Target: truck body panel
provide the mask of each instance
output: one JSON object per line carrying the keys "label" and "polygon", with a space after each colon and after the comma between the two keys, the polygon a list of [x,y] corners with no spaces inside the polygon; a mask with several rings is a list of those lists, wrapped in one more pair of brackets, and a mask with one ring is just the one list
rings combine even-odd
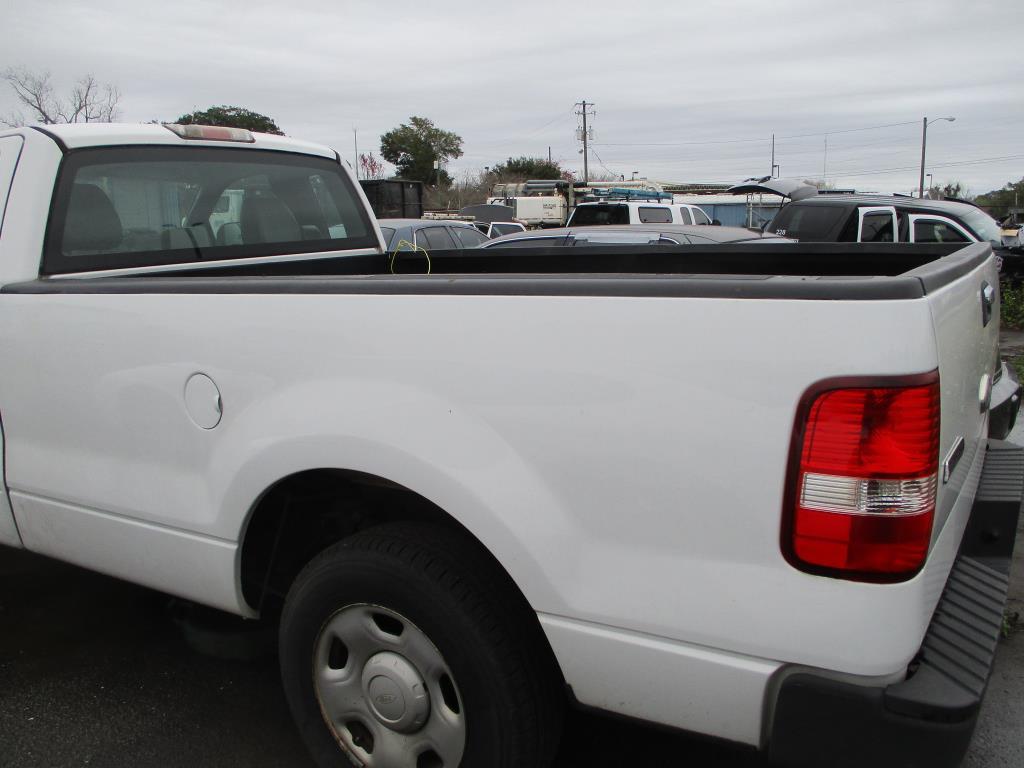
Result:
{"label": "truck body panel", "polygon": [[[241,552],[254,508],[274,485],[303,471],[333,469],[362,473],[421,496],[474,536],[502,567],[536,615],[569,687],[582,704],[763,747],[777,691],[797,671],[877,690],[903,679],[918,654],[957,556],[985,463],[986,406],[998,350],[998,303],[985,289],[997,284],[995,261],[985,243],[959,251],[784,245],[634,248],[475,250],[387,258],[375,223],[376,248],[238,256],[227,247],[164,264],[154,248],[143,265],[39,277],[45,242],[66,230],[60,217],[47,224],[68,156],[99,144],[163,149],[183,142],[161,126],[16,132],[25,143],[0,233],[0,390],[6,482],[14,517],[0,506],[0,540],[242,615],[258,615],[241,588]],[[787,560],[784,541],[789,471],[802,398],[822,381],[933,376],[940,385],[939,485],[929,556],[917,575],[890,584],[808,573]],[[251,151],[285,151],[331,159],[329,150],[262,136]],[[168,228],[199,227],[175,209]],[[367,201],[346,170],[359,205]]]}
{"label": "truck body panel", "polygon": [[[22,137],[16,135],[0,138],[0,236],[2,236],[3,221],[9,191],[13,181],[15,171],[24,141]],[[5,483],[0,475],[0,543],[20,548],[21,542],[13,516]],[[0,413],[0,457],[3,457],[3,444],[2,413]]]}
{"label": "truck body panel", "polygon": [[[921,579],[883,588],[804,574],[787,565],[777,546],[788,448],[797,399],[814,381],[871,370],[878,375],[918,374],[938,367],[934,346],[917,342],[933,333],[927,301],[845,302],[559,297],[303,296],[298,317],[294,295],[104,294],[93,295],[10,295],[0,307],[0,344],[8,364],[23,373],[7,382],[5,395],[19,407],[7,413],[8,479],[21,518],[20,493],[42,498],[220,540],[237,541],[252,503],[274,482],[304,468],[333,467],[378,475],[424,495],[469,528],[508,568],[530,602],[539,611],[748,654],[872,675],[888,673],[910,661],[926,625]],[[184,383],[197,371],[210,376],[221,390],[225,415],[216,430],[197,430],[184,409]],[[867,615],[881,611],[901,632],[875,633]],[[843,607],[823,626],[808,605]],[[111,554],[102,548],[91,556],[99,568]],[[870,597],[875,588],[888,593],[884,603]],[[754,635],[743,630],[752,622],[764,628]],[[721,606],[742,603],[744,611],[724,611]],[[744,339],[739,328],[760,329]],[[891,327],[907,331],[894,341]]]}

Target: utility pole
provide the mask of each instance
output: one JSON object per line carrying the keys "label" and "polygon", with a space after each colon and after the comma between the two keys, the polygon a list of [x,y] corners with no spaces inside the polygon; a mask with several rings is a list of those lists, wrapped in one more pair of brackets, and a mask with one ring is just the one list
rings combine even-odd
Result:
{"label": "utility pole", "polygon": [[957,118],[953,117],[942,117],[929,119],[927,116],[923,118],[922,129],[921,163],[919,185],[919,198],[923,198],[924,189],[925,169],[927,129],[930,122],[943,121],[953,122]]}
{"label": "utility pole", "polygon": [[548,161],[549,165],[552,164],[552,159],[551,146],[549,146],[548,149]]}
{"label": "utility pole", "polygon": [[354,144],[355,162],[355,173],[357,180],[359,177],[359,156],[358,149],[357,128],[353,127]]}
{"label": "utility pole", "polygon": [[587,110],[588,106],[593,110],[593,103],[589,104],[584,100],[576,104],[580,109],[576,114],[582,116],[582,133],[583,151],[584,173],[584,181],[589,184],[588,157],[588,134],[587,119],[588,115],[594,115],[592,110],[589,114]]}
{"label": "utility pole", "polygon": [[771,142],[771,162],[770,177],[774,177],[776,165],[775,162],[775,136],[773,132]]}
{"label": "utility pole", "polygon": [[925,169],[926,145],[928,121],[928,117],[924,117],[923,120],[922,145],[921,152],[921,162],[919,186],[919,198],[923,198]]}
{"label": "utility pole", "polygon": [[823,169],[823,184],[827,182],[827,164],[828,134],[826,133],[824,137],[824,146]]}

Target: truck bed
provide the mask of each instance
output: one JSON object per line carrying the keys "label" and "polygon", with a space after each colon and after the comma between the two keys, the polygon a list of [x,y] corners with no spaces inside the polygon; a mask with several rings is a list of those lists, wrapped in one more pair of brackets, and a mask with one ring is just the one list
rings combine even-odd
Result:
{"label": "truck bed", "polygon": [[392,263],[390,255],[328,257],[254,264],[238,263],[228,266],[152,271],[122,276],[116,273],[99,274],[96,279],[48,278],[3,287],[6,293],[154,293],[321,294],[328,293],[437,295],[554,295],[873,300],[920,298],[980,265],[991,252],[986,243],[969,246],[882,244],[867,248],[862,244],[797,243],[707,246],[534,248],[434,251],[427,257],[421,252],[401,252]]}

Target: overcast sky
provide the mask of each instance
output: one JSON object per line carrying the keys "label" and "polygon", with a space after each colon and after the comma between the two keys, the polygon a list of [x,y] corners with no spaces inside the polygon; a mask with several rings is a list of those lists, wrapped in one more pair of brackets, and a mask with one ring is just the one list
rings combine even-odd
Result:
{"label": "overcast sky", "polygon": [[[1019,0],[860,0],[850,3],[799,0],[672,2],[444,2],[297,0],[286,2],[146,2],[38,0],[32,3],[8,1],[0,36],[0,69],[13,65],[49,71],[62,89],[86,72],[121,88],[123,121],[167,120],[216,104],[240,105],[273,117],[288,135],[330,144],[351,159],[355,127],[360,151],[379,150],[379,135],[416,114],[464,137],[465,155],[448,168],[456,176],[520,155],[552,155],[566,167],[582,171],[573,104],[583,99],[596,104],[591,171],[678,181],[736,181],[770,172],[772,134],[781,175],[819,178],[864,190],[907,191],[917,186],[922,117],[956,116],[956,122],[936,122],[928,131],[928,168],[937,182],[959,179],[976,194],[1024,177],[1024,37]],[[6,88],[0,95],[0,114],[17,106]]]}

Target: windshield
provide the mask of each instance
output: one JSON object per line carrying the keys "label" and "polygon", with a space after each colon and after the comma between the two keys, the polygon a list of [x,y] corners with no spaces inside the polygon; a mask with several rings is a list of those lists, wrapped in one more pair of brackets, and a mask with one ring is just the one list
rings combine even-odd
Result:
{"label": "windshield", "polygon": [[1000,228],[996,221],[990,216],[979,209],[972,208],[959,216],[978,237],[982,240],[986,240],[998,244],[1002,242]]}
{"label": "windshield", "polygon": [[629,225],[629,211],[626,205],[582,205],[576,208],[567,226],[619,225]]}

